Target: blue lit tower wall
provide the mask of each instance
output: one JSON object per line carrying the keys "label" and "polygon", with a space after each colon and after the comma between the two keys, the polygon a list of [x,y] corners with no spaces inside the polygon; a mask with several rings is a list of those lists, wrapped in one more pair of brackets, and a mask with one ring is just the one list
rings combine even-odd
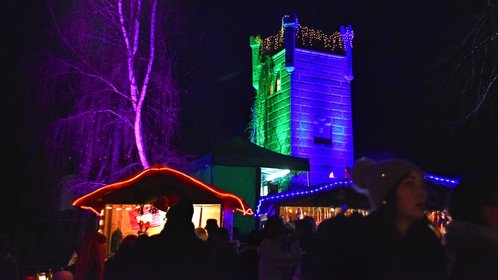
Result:
{"label": "blue lit tower wall", "polygon": [[291,75],[291,152],[293,156],[309,158],[310,162],[310,184],[327,182],[332,171],[335,177],[344,177],[345,167],[352,166],[354,159],[353,146],[352,120],[350,83],[352,79],[351,58],[351,51],[344,56],[297,48],[295,51],[294,70]]}
{"label": "blue lit tower wall", "polygon": [[[311,185],[329,182],[331,173],[337,178],[344,178],[346,168],[354,163],[350,82],[353,78],[352,69],[352,46],[353,32],[351,26],[341,28],[340,32],[328,35],[318,30],[300,26],[295,16],[285,16],[282,21],[282,28],[279,34],[269,39],[258,39],[251,36],[251,45],[253,52],[253,84],[257,90],[257,95],[253,109],[253,132],[252,141],[259,145],[274,151],[298,157],[308,158],[310,162],[310,181]],[[270,64],[271,71],[264,69]],[[262,88],[263,83],[271,85]],[[271,79],[271,83],[263,82]]]}

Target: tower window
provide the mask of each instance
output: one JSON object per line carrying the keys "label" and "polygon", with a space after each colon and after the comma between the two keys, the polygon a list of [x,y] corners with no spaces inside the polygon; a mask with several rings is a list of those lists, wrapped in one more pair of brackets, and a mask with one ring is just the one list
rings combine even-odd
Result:
{"label": "tower window", "polygon": [[276,76],[275,87],[276,90],[275,91],[277,92],[281,90],[281,83],[280,72],[277,72]]}
{"label": "tower window", "polygon": [[331,136],[331,123],[330,118],[324,117],[320,118],[318,118],[318,120],[313,123],[314,125],[314,143],[317,144],[322,144],[331,145],[332,141]]}

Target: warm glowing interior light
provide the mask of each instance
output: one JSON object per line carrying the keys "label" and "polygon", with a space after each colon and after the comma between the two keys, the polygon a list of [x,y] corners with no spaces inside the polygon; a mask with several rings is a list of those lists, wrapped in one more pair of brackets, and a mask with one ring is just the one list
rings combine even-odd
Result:
{"label": "warm glowing interior light", "polygon": [[141,216],[137,216],[136,218],[139,223],[141,221],[145,223],[150,222],[148,223],[152,222],[153,219],[152,214],[148,213],[149,214],[145,214]]}

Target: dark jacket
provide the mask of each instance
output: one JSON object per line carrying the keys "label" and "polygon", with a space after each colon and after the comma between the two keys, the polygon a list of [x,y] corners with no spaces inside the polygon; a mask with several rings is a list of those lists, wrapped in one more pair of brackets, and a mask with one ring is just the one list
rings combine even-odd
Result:
{"label": "dark jacket", "polygon": [[214,279],[214,273],[213,254],[206,242],[199,239],[195,236],[193,225],[191,223],[183,225],[176,225],[167,223],[164,230],[159,234],[149,238],[145,247],[144,268],[144,274],[142,279],[169,279],[173,280],[198,279]]}
{"label": "dark jacket", "polygon": [[388,218],[379,213],[374,212],[365,218],[356,232],[354,245],[347,257],[348,261],[347,267],[350,277],[347,279],[401,279],[405,280],[414,279],[447,279],[447,259],[440,239],[429,225],[429,221],[425,219],[413,223],[404,237],[400,236]]}
{"label": "dark jacket", "polygon": [[310,240],[308,250],[303,256],[301,267],[302,276],[304,280],[324,280],[333,279],[337,280],[344,279],[349,279],[349,272],[346,266],[347,262],[346,256],[351,251],[354,240],[353,236],[362,220],[363,216],[353,215],[346,217],[341,214],[332,218],[323,221],[319,226],[317,231]]}
{"label": "dark jacket", "polygon": [[447,228],[447,233],[445,237],[446,247],[450,260],[449,273],[450,271],[450,279],[454,280],[467,279],[484,279],[482,280],[498,279],[498,231],[495,229],[461,221],[453,220]]}

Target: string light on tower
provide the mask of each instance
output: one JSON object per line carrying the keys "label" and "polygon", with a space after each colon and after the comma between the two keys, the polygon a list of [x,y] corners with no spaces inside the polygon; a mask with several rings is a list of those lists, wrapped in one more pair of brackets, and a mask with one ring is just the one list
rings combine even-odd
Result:
{"label": "string light on tower", "polygon": [[[345,50],[343,40],[339,31],[337,31],[332,34],[327,34],[321,30],[299,25],[296,31],[297,35],[297,42],[301,45],[307,47],[313,47],[321,49],[331,52],[344,52]],[[260,51],[264,54],[275,53],[283,49],[284,43],[284,28],[281,28],[277,34],[262,39],[258,37],[258,43],[260,43]],[[354,35],[352,30],[348,34],[352,39]],[[350,44],[352,45],[352,40],[349,40]]]}

